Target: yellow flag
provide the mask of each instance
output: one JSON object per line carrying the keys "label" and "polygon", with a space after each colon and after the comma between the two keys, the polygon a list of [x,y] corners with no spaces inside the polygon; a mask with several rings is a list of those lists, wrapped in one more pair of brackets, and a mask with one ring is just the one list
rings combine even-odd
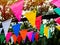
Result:
{"label": "yellow flag", "polygon": [[27,19],[28,19],[30,24],[34,27],[35,27],[35,23],[36,17],[36,11],[32,10],[34,11],[27,12],[25,15]]}
{"label": "yellow flag", "polygon": [[44,34],[48,39],[48,34],[49,26],[48,26],[44,28]]}
{"label": "yellow flag", "polygon": [[57,29],[60,30],[60,26],[56,26]]}

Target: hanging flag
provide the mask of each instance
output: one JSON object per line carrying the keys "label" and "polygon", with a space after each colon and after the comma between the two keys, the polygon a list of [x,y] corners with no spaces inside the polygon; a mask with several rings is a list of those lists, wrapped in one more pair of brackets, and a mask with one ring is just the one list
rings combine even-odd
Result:
{"label": "hanging flag", "polygon": [[39,31],[40,29],[40,28],[42,20],[42,16],[38,16],[36,19],[36,27]]}
{"label": "hanging flag", "polygon": [[44,24],[41,24],[40,31],[40,35],[43,36],[44,34]]}
{"label": "hanging flag", "polygon": [[5,37],[7,35],[10,24],[12,20],[13,19],[9,19],[3,22],[2,21],[3,30],[4,28]]}
{"label": "hanging flag", "polygon": [[1,35],[2,28],[0,28],[0,33]]}
{"label": "hanging flag", "polygon": [[60,7],[60,0],[54,0],[50,2],[52,3],[50,4],[56,5],[54,6]]}
{"label": "hanging flag", "polygon": [[12,35],[14,42],[14,44],[16,44],[17,38],[15,34]]}
{"label": "hanging flag", "polygon": [[56,27],[60,32],[60,26],[56,26]]}
{"label": "hanging flag", "polygon": [[18,43],[21,44],[19,43],[23,40],[22,39],[21,35],[18,35],[17,40]]}
{"label": "hanging flag", "polygon": [[35,40],[38,41],[39,39],[39,35],[37,31],[35,34]]}
{"label": "hanging flag", "polygon": [[15,24],[17,25],[13,25],[12,28],[15,35],[18,36],[21,24]]}
{"label": "hanging flag", "polygon": [[12,32],[8,32],[6,36],[6,43],[8,43],[12,34]]}
{"label": "hanging flag", "polygon": [[27,12],[25,15],[26,17],[29,21],[32,26],[35,27],[36,16],[36,12],[32,11],[31,12]]}
{"label": "hanging flag", "polygon": [[32,37],[33,31],[29,31],[31,32],[27,32],[27,36],[30,42],[32,41]]}
{"label": "hanging flag", "polygon": [[44,37],[45,35],[48,39],[48,36],[49,26],[46,26],[44,29]]}
{"label": "hanging flag", "polygon": [[32,42],[34,42],[35,34],[34,32],[32,35]]}
{"label": "hanging flag", "polygon": [[24,29],[20,31],[20,33],[22,37],[23,40],[27,39],[26,38],[27,33],[27,29]]}
{"label": "hanging flag", "polygon": [[20,0],[22,1],[17,2],[10,6],[11,10],[13,11],[14,15],[18,20],[19,21],[20,21],[22,13],[23,6],[24,2],[24,0]]}
{"label": "hanging flag", "polygon": [[12,35],[11,38],[11,43],[12,45],[14,41]]}
{"label": "hanging flag", "polygon": [[49,38],[53,37],[51,35],[51,30],[48,30],[48,38]]}
{"label": "hanging flag", "polygon": [[60,24],[60,17],[59,17],[55,19],[54,19],[56,23]]}
{"label": "hanging flag", "polygon": [[0,37],[1,45],[3,43],[5,39],[5,35],[3,34],[1,34]]}
{"label": "hanging flag", "polygon": [[55,8],[54,10],[60,17],[60,8]]}

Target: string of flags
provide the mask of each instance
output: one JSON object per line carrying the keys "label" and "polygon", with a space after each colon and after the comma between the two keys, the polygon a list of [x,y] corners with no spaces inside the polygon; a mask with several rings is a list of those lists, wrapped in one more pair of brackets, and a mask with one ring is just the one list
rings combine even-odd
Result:
{"label": "string of flags", "polygon": [[[52,33],[48,24],[48,27],[47,24],[43,24],[44,21],[42,21],[43,19],[42,20],[42,15],[41,15],[37,17],[36,14],[36,10],[31,10],[33,11],[27,12],[23,15],[26,16],[27,19],[31,25],[32,26],[34,26],[32,27],[37,29],[37,32],[34,32],[34,30],[30,31],[32,30],[28,31],[28,29],[21,29],[23,30],[20,29],[22,24],[16,23],[18,24],[12,25],[12,28],[13,32],[9,32],[9,28],[12,21],[12,18],[2,22],[2,26],[4,27],[0,28],[0,34],[1,43],[4,42],[5,39],[7,44],[11,38],[11,42],[13,43],[13,41],[15,45],[17,41],[20,45],[21,40],[22,41],[25,41],[26,37],[28,37],[28,39],[30,42],[34,42],[34,40],[38,41],[41,35],[42,37],[45,36],[46,36],[47,39],[51,38],[52,34],[51,36]],[[14,15],[18,21],[19,22],[20,22],[22,14],[23,7],[24,1],[25,0],[20,0],[22,1],[16,2],[16,3],[11,5],[10,7]],[[51,2],[52,4],[57,6],[58,7],[53,10],[60,16],[60,5],[57,4],[60,4],[59,1],[59,0],[58,1],[54,0]],[[59,17],[55,19],[54,18],[55,23],[56,23],[60,24],[60,17]],[[60,26],[59,25],[54,27],[57,28],[59,30],[60,30]],[[1,33],[2,31],[3,30],[4,30],[4,34]]]}

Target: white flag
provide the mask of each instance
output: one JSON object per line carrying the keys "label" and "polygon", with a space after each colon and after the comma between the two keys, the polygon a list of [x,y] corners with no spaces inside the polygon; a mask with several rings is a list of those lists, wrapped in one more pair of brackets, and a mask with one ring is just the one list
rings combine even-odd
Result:
{"label": "white flag", "polygon": [[1,35],[2,28],[0,28],[0,33]]}
{"label": "white flag", "polygon": [[12,19],[9,19],[3,22],[2,21],[3,30],[4,28],[5,37],[7,35],[10,24]]}

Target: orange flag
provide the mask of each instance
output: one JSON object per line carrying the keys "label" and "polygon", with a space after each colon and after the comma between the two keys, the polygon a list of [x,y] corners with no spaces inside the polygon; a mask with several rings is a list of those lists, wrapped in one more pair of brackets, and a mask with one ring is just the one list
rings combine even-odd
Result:
{"label": "orange flag", "polygon": [[25,40],[27,33],[27,29],[24,29],[20,31],[21,37],[22,35],[22,40]]}
{"label": "orange flag", "polygon": [[14,45],[16,43],[17,39],[16,35],[14,33],[12,36],[14,41]]}

